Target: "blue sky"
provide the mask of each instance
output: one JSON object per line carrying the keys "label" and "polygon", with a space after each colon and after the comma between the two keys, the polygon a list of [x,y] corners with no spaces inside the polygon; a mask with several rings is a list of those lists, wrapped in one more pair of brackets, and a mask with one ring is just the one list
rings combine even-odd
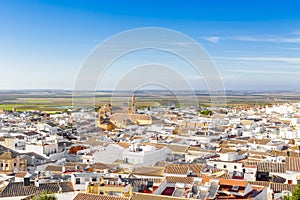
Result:
{"label": "blue sky", "polygon": [[[300,78],[300,3],[296,1],[195,1],[155,1],[80,1],[72,0],[68,1],[50,0],[41,1],[35,0],[0,0],[0,68],[1,72],[0,89],[72,89],[81,65],[90,52],[101,42],[113,35],[129,29],[144,27],[162,27],[176,30],[185,34],[194,39],[204,48],[214,61],[222,76],[226,89],[281,90],[299,90]],[[136,61],[137,57],[145,62],[159,59],[171,66],[184,75],[195,89],[206,89],[200,77],[193,77],[193,72],[187,64],[160,52],[145,51],[134,56],[129,56],[121,59],[113,65],[107,73],[98,89],[113,89],[120,77],[133,66]]]}

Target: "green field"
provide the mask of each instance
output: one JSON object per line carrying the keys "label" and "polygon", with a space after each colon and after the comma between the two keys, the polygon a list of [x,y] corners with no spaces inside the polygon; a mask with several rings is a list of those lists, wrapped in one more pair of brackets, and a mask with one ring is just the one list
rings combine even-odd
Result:
{"label": "green field", "polygon": [[4,109],[7,110],[11,110],[15,109],[18,111],[27,111],[29,110],[33,111],[38,110],[48,112],[60,112],[66,109],[62,108],[57,108],[57,106],[70,106],[71,104],[71,100],[69,99],[46,98],[16,98],[18,99],[10,100],[5,100],[1,102],[0,103],[0,110]]}
{"label": "green field", "polygon": [[[4,109],[7,110],[13,110],[14,108],[18,111],[38,110],[51,113],[64,111],[72,106],[72,93],[68,91],[64,92],[58,92],[54,91],[48,92],[40,92],[30,91],[26,92],[22,91],[12,93],[0,91],[0,110]],[[227,94],[227,104],[222,106],[230,106],[228,107],[244,105],[262,105],[289,102],[300,102],[300,93],[295,93],[291,92],[287,93],[283,92],[271,93],[255,93],[235,92],[233,93]],[[136,95],[137,107],[142,108],[164,105],[168,105],[168,103],[174,103],[178,106],[178,100],[174,95],[158,91],[152,91],[150,92],[143,92]],[[112,93],[104,92],[97,92],[94,99],[86,96],[77,96],[76,99],[77,105],[93,105],[95,99],[95,107],[101,106],[107,103],[113,103],[113,106],[121,106],[130,99],[130,94],[126,93],[119,93],[112,99]],[[208,107],[213,105],[210,101],[210,97],[207,93],[198,95],[198,104],[203,107]],[[183,92],[178,98],[186,102],[193,104],[192,98],[192,94],[185,93]]]}

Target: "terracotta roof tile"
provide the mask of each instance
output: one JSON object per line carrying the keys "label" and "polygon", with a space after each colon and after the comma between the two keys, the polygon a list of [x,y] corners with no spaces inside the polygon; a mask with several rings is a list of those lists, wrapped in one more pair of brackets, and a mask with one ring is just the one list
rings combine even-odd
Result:
{"label": "terracotta roof tile", "polygon": [[257,166],[259,162],[260,161],[249,161],[247,160],[242,162],[244,166]]}
{"label": "terracotta roof tile", "polygon": [[169,183],[181,183],[192,184],[194,182],[194,178],[192,177],[182,177],[168,176],[167,178],[166,176],[166,181]]}
{"label": "terracotta roof tile", "polygon": [[47,165],[47,168],[46,166],[45,171],[58,172],[62,172],[62,166],[60,165]]}
{"label": "terracotta roof tile", "polygon": [[250,143],[254,143],[252,144],[256,143],[254,144],[264,145],[268,144],[271,140],[272,139],[264,139],[251,138],[251,139],[247,141]]}
{"label": "terracotta roof tile", "polygon": [[231,179],[231,175],[223,171],[223,172],[224,173],[220,173],[222,172],[221,170],[219,174],[218,173],[212,174],[197,174],[197,177],[211,179],[216,178],[227,179]]}
{"label": "terracotta roof tile", "polygon": [[188,165],[172,164],[170,165],[169,165],[165,167],[165,171],[163,172],[170,174],[182,174],[187,175],[189,167],[188,166]]}
{"label": "terracotta roof tile", "polygon": [[247,181],[243,181],[231,179],[219,179],[220,183],[220,185],[236,186],[242,187],[246,187],[248,183]]}
{"label": "terracotta roof tile", "polygon": [[117,166],[111,164],[99,163],[98,162],[93,164],[92,163],[91,167],[97,169],[103,169],[101,170],[106,169],[113,169]]}
{"label": "terracotta roof tile", "polygon": [[286,160],[286,170],[289,171],[293,171],[300,172],[300,158],[292,157],[287,157]]}
{"label": "terracotta roof tile", "polygon": [[0,197],[4,197],[21,196],[26,196],[44,192],[45,191],[49,193],[56,193],[60,191],[63,192],[69,192],[73,191],[73,188],[71,182],[65,182],[45,183],[40,183],[38,188],[35,186],[34,182],[30,182],[29,186],[24,186],[24,182],[10,182],[2,191],[0,194]]}
{"label": "terracotta roof tile", "polygon": [[186,198],[174,197],[169,196],[157,195],[148,194],[134,193],[131,199],[132,200],[186,200]]}
{"label": "terracotta roof tile", "polygon": [[101,195],[91,194],[79,193],[79,195],[78,193],[74,199],[75,200],[129,200],[129,198],[114,196],[107,196]]}
{"label": "terracotta roof tile", "polygon": [[295,184],[291,184],[275,183],[263,181],[250,181],[248,182],[252,185],[259,185],[267,187],[271,187],[269,188],[271,189],[275,192],[281,192],[286,190],[291,192],[295,189],[297,185]]}
{"label": "terracotta roof tile", "polygon": [[201,173],[206,166],[202,164],[190,164],[189,167],[190,170],[197,174],[197,173]]}
{"label": "terracotta roof tile", "polygon": [[47,168],[46,166],[45,171],[60,172],[62,172],[62,166],[58,165],[47,165]]}
{"label": "terracotta roof tile", "polygon": [[162,167],[154,167],[140,166],[142,167],[137,167],[133,169],[132,173],[135,174],[140,175],[157,176],[163,176],[164,168]]}
{"label": "terracotta roof tile", "polygon": [[242,144],[246,144],[249,142],[242,140],[222,140],[221,144],[224,145],[233,145],[234,144],[235,145]]}
{"label": "terracotta roof tile", "polygon": [[281,173],[285,173],[286,171],[286,164],[282,163],[263,162],[259,162],[258,165],[257,170],[260,172],[270,172]]}
{"label": "terracotta roof tile", "polygon": [[187,153],[189,148],[189,146],[181,145],[168,145],[167,147],[172,151],[178,153]]}
{"label": "terracotta roof tile", "polygon": [[295,184],[289,184],[275,183],[271,183],[270,188],[275,192],[281,192],[287,190],[291,192],[295,189],[297,185]]}
{"label": "terracotta roof tile", "polygon": [[21,178],[24,178],[27,174],[29,172],[23,171],[18,172],[15,176],[15,177]]}
{"label": "terracotta roof tile", "polygon": [[130,144],[131,143],[123,142],[119,142],[118,145],[126,149],[129,148]]}

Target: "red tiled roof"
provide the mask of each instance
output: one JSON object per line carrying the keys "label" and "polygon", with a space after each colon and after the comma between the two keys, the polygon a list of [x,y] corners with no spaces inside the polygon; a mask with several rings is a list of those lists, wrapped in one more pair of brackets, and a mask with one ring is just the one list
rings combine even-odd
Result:
{"label": "red tiled roof", "polygon": [[261,145],[265,145],[269,143],[271,140],[272,139],[262,139],[252,138],[248,140],[249,143],[253,143]]}
{"label": "red tiled roof", "polygon": [[194,182],[194,178],[192,177],[182,177],[168,176],[167,178],[166,176],[166,181],[169,183],[181,183],[192,184]]}
{"label": "red tiled roof", "polygon": [[263,181],[250,181],[248,182],[252,185],[259,185],[267,187],[271,187],[269,188],[271,189],[275,192],[281,192],[286,190],[291,192],[295,189],[297,185],[295,184],[291,184],[275,183]]}
{"label": "red tiled roof", "polygon": [[133,169],[132,173],[135,174],[141,175],[156,176],[163,176],[164,168],[162,167],[154,167],[140,166],[142,167],[137,167]]}
{"label": "red tiled roof", "polygon": [[128,200],[128,198],[115,196],[107,196],[101,195],[91,194],[79,193],[79,195],[78,193],[74,199],[75,200]]}
{"label": "red tiled roof", "polygon": [[296,157],[286,157],[286,170],[289,171],[295,171],[300,172],[300,158]]}
{"label": "red tiled roof", "polygon": [[27,174],[27,172],[25,171],[21,171],[19,172],[14,176],[20,178],[24,178]]}
{"label": "red tiled roof", "polygon": [[186,175],[188,173],[188,169],[189,169],[188,165],[172,164],[170,165],[169,165],[165,167],[165,171],[163,172],[170,174],[181,174]]}
{"label": "red tiled roof", "polygon": [[245,187],[247,186],[248,182],[246,181],[241,181],[230,179],[219,179],[220,183],[220,185],[236,186]]}
{"label": "red tiled roof", "polygon": [[119,142],[118,145],[126,149],[129,148],[130,144],[131,143],[123,142]]}
{"label": "red tiled roof", "polygon": [[35,186],[34,182],[30,182],[28,186],[25,186],[23,182],[10,182],[2,191],[0,194],[0,197],[4,197],[21,196],[26,196],[41,193],[45,191],[49,193],[56,193],[60,191],[63,192],[69,192],[73,191],[73,188],[71,182],[58,182],[44,183],[40,183],[38,188]]}
{"label": "red tiled roof", "polygon": [[175,197],[169,196],[156,195],[148,194],[134,193],[131,199],[132,200],[186,200],[186,198]]}
{"label": "red tiled roof", "polygon": [[44,171],[61,172],[62,172],[62,166],[58,165],[47,165],[47,166]]}
{"label": "red tiled roof", "polygon": [[205,167],[205,165],[201,164],[190,164],[189,167],[190,170],[197,174],[197,173],[201,173]]}
{"label": "red tiled roof", "polygon": [[258,165],[257,170],[260,172],[270,172],[281,173],[285,173],[286,171],[286,164],[282,163],[263,162],[259,162]]}

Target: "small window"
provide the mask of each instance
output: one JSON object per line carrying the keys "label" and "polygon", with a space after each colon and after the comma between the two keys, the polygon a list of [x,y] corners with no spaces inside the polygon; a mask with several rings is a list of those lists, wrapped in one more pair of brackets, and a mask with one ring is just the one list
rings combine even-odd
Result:
{"label": "small window", "polygon": [[233,186],[232,189],[234,191],[238,191],[239,190],[239,186]]}
{"label": "small window", "polygon": [[292,184],[292,180],[288,180],[288,184]]}
{"label": "small window", "polygon": [[234,166],[234,169],[237,169],[237,166]]}
{"label": "small window", "polygon": [[214,164],[214,168],[218,167],[217,166],[217,164]]}
{"label": "small window", "polygon": [[5,164],[5,167],[8,168],[8,164]]}
{"label": "small window", "polygon": [[97,177],[92,177],[92,182],[96,182],[97,181]]}
{"label": "small window", "polygon": [[76,178],[76,184],[80,184],[80,178]]}
{"label": "small window", "polygon": [[1,167],[3,167],[3,163],[1,163]]}
{"label": "small window", "polygon": [[16,163],[14,163],[14,167],[16,167]]}
{"label": "small window", "polygon": [[225,165],[222,167],[225,169],[228,167]]}

